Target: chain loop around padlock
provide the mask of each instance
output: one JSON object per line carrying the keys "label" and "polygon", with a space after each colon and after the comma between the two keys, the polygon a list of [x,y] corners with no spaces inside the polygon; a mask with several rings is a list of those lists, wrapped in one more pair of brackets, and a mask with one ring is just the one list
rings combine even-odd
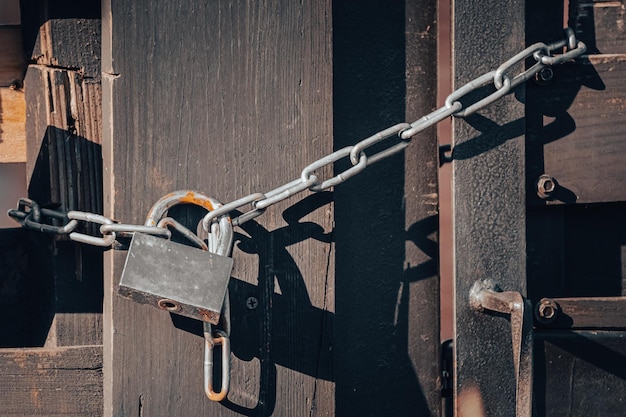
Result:
{"label": "chain loop around padlock", "polygon": [[[203,322],[204,330],[205,348],[204,357],[204,383],[205,393],[208,398],[213,401],[221,401],[225,399],[228,393],[230,385],[230,304],[228,288],[225,294],[220,321],[223,330],[213,330],[211,324],[207,322]],[[207,226],[209,244],[209,248],[218,255],[223,256],[231,256],[233,244],[234,234],[230,218],[227,214],[223,214],[219,217],[213,218]],[[216,392],[214,389],[215,385],[213,380],[214,348],[215,345],[221,345],[221,359],[222,363],[221,384],[220,391]],[[204,220],[201,220],[199,229],[204,228]],[[218,202],[215,208],[217,210],[222,204]]]}

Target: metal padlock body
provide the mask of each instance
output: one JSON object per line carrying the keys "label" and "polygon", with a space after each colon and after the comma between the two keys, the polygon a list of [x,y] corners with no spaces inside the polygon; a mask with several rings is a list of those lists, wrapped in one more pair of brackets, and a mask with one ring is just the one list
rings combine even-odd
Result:
{"label": "metal padlock body", "polygon": [[[118,291],[121,296],[142,304],[148,304],[160,309],[214,324],[218,323],[233,265],[232,258],[220,255],[160,238],[135,232],[129,248]],[[211,211],[222,205],[215,200],[193,191],[177,191],[162,198],[154,205],[147,217],[145,225],[155,226],[171,206],[184,203],[199,205]],[[219,218],[219,246],[229,247],[232,241],[232,226],[228,215]]]}

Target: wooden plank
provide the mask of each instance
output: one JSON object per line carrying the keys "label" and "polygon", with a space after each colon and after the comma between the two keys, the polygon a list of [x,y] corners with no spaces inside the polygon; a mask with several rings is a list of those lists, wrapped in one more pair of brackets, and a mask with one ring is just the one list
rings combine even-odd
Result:
{"label": "wooden plank", "polygon": [[[456,412],[462,415],[473,412],[477,415],[494,416],[515,415],[516,392],[510,324],[508,317],[477,312],[469,306],[470,289],[475,282],[490,279],[504,291],[516,291],[526,295],[525,205],[524,172],[525,147],[524,142],[524,106],[511,95],[465,119],[455,119],[453,137],[453,216],[455,263],[455,386]],[[455,1],[454,8],[453,55],[455,88],[496,67],[525,48],[525,8],[523,3],[510,4],[504,9],[498,1],[463,1]],[[524,86],[520,86],[516,93],[523,95]]]}
{"label": "wooden plank", "polygon": [[[623,184],[626,180],[626,168],[623,163],[626,153],[626,129],[621,122],[626,116],[626,55],[590,55],[587,59],[555,69],[555,78],[549,86],[534,87],[528,95],[529,108],[533,115],[539,113],[536,117],[531,116],[533,126],[530,140],[543,146],[542,152],[529,155],[532,164],[543,167],[543,172],[536,171],[529,179],[529,203],[534,204],[561,204],[626,201]],[[540,173],[547,173],[559,182],[556,191],[546,200],[539,199],[534,188]]]}
{"label": "wooden plank", "polygon": [[7,87],[0,87],[0,163],[14,163],[26,161],[26,150],[25,129],[26,115],[24,94],[24,90]]}
{"label": "wooden plank", "polygon": [[31,65],[27,74],[26,82],[29,87],[26,92],[28,105],[29,121],[27,126],[28,148],[27,176],[30,196],[43,205],[59,206],[66,210],[80,210],[101,213],[102,176],[101,171],[101,118],[100,113],[101,89],[100,84],[87,81],[76,71]]}
{"label": "wooden plank", "polygon": [[[554,79],[547,84],[539,86],[530,82],[527,95],[528,144],[532,149],[527,158],[528,202],[534,205],[626,201],[622,185],[626,179],[626,169],[623,163],[626,152],[624,138],[626,131],[621,122],[625,116],[626,90],[624,86],[626,59],[624,44],[625,34],[623,25],[624,1],[571,1],[569,12],[569,24],[575,29],[577,37],[587,45],[587,55],[571,63],[554,68]],[[555,38],[560,31],[561,21],[560,15],[556,16],[558,7],[551,5],[549,14],[545,13],[545,3],[537,2],[536,8],[541,8],[543,13],[532,13],[529,25],[529,35],[532,41]],[[546,199],[538,198],[536,185],[539,176],[545,173],[557,180],[558,188]]]}
{"label": "wooden plank", "polygon": [[26,64],[24,60],[24,56],[22,48],[22,36],[20,26],[0,26],[0,87],[8,87],[12,85],[16,85],[20,88],[23,78]]}
{"label": "wooden plank", "polygon": [[[626,329],[626,297],[577,297],[575,298],[556,298],[552,299],[544,298],[538,306],[536,315],[539,326],[547,327],[553,329],[589,329],[622,330]],[[548,317],[539,313],[541,306],[547,307],[553,311]]]}
{"label": "wooden plank", "polygon": [[[331,3],[315,1],[264,4],[188,2],[184,4],[141,1],[134,3],[111,1],[105,7],[110,61],[105,63],[105,170],[111,173],[107,181],[105,214],[140,224],[154,200],[175,189],[198,189],[225,202],[257,190],[266,191],[300,176],[303,166],[332,151]],[[239,230],[231,302],[233,311],[231,391],[226,404],[212,403],[202,394],[202,341],[197,322],[182,321],[154,308],[134,304],[115,295],[125,253],[110,253],[107,264],[105,356],[109,367],[105,379],[105,411],[108,416],[136,414],[139,408],[146,415],[233,415],[252,413],[260,415],[319,415],[332,413],[334,392],[330,351],[334,308],[333,247],[326,235],[332,231],[332,214],[327,195],[312,197],[289,214],[284,210],[298,200],[293,199],[267,210],[265,215]],[[252,311],[245,306],[245,299],[253,294],[261,303]]]}
{"label": "wooden plank", "polygon": [[0,26],[0,163],[26,162],[25,133],[25,120],[26,116],[24,94],[22,87],[25,68],[25,63],[22,48],[21,28],[17,26]]}
{"label": "wooden plank", "polygon": [[626,8],[626,2],[622,0],[573,0],[569,2],[569,25],[574,28],[579,38],[586,43],[590,54],[623,54],[626,40],[626,29],[624,26],[624,12]]}
{"label": "wooden plank", "polygon": [[43,349],[0,349],[0,371],[3,377],[3,382],[0,386],[0,407],[3,416],[11,417],[26,416],[69,417],[102,416],[102,346],[92,346],[90,347]]}
{"label": "wooden plank", "polygon": [[[441,349],[440,340],[441,322],[440,313],[439,240],[439,224],[438,141],[436,128],[432,128],[413,138],[413,144],[405,152],[404,173],[404,209],[405,225],[407,232],[403,277],[403,286],[408,284],[409,290],[407,320],[407,356],[413,367],[420,388],[399,394],[397,409],[385,411],[398,415],[419,415],[441,416]],[[414,121],[436,108],[438,63],[437,53],[437,37],[439,22],[437,18],[438,2],[429,0],[416,1],[405,1],[405,75],[406,91],[405,118],[409,121]],[[406,398],[415,398],[420,391],[425,401],[417,406],[408,402]],[[402,385],[413,378],[399,379],[402,369],[401,365],[396,380]],[[381,189],[387,189],[388,184],[380,184]],[[396,331],[400,334],[401,327],[397,326]]]}
{"label": "wooden plank", "polygon": [[556,331],[546,332],[542,331],[535,334],[535,415],[548,416],[566,415],[574,417],[599,416],[619,417],[623,415],[626,396],[626,332],[580,332]]}
{"label": "wooden plank", "polygon": [[[26,93],[29,117],[27,126],[28,138],[28,149],[27,174],[29,186],[29,196],[43,206],[57,207],[62,210],[78,210],[102,213],[102,167],[100,137],[101,127],[101,85],[87,80],[77,71],[32,65],[28,69],[26,80]],[[49,256],[52,269],[42,272],[54,282],[54,298],[53,313],[59,313],[53,319],[46,346],[92,345],[102,343],[101,301],[103,292],[102,285],[101,250],[67,242],[56,241],[52,251],[44,244],[40,245],[41,256]],[[88,233],[94,233],[96,228],[92,225],[84,230]]]}
{"label": "wooden plank", "polygon": [[40,0],[25,0],[21,2],[24,49],[32,62],[42,65],[79,71],[85,79],[100,83],[100,55],[101,43],[100,0],[68,0],[61,2],[52,2]]}

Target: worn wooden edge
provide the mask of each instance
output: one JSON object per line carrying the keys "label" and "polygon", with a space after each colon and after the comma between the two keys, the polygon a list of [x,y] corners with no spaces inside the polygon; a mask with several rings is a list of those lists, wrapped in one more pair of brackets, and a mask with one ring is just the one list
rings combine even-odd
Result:
{"label": "worn wooden edge", "polygon": [[[413,144],[406,149],[404,173],[405,224],[408,236],[405,248],[405,274],[416,273],[417,281],[410,284],[410,317],[408,325],[408,354],[414,366],[426,404],[418,413],[428,411],[432,417],[441,415],[441,379],[439,255],[436,249],[439,243],[439,213],[438,148],[436,127],[432,127],[417,135],[413,140]],[[436,0],[405,1],[406,108],[404,117],[410,121],[416,120],[437,107],[437,41],[438,25]]]}
{"label": "worn wooden edge", "polygon": [[[542,299],[535,307],[535,316],[539,326],[551,329],[626,329],[626,297],[572,297],[570,298],[560,298]],[[553,310],[548,313],[552,316],[547,321],[544,317],[546,313],[543,310],[547,308]]]}
{"label": "worn wooden edge", "polygon": [[0,87],[0,163],[17,163],[26,162],[26,109],[24,92],[22,90],[9,87]]}
{"label": "worn wooden edge", "polygon": [[11,417],[24,416],[98,416],[102,414],[102,346],[84,346],[46,349],[39,348],[0,349],[0,372],[2,376],[2,384],[0,384],[0,409],[3,416]]}
{"label": "worn wooden edge", "polygon": [[26,65],[22,48],[22,35],[20,26],[0,26],[0,87],[8,87],[14,85],[20,85],[24,75]]}

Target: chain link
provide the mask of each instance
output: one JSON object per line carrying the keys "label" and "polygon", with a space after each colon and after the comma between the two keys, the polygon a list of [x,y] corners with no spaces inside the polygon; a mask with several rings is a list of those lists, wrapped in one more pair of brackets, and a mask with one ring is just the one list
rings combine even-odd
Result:
{"label": "chain link", "polygon": [[[534,77],[545,68],[575,59],[586,52],[586,44],[577,40],[574,31],[566,27],[564,38],[549,44],[535,43],[512,57],[493,70],[481,75],[457,89],[446,98],[444,105],[412,123],[400,123],[380,131],[354,145],[340,149],[313,162],[302,170],[300,177],[265,193],[253,193],[210,211],[201,221],[203,228],[207,233],[217,218],[247,206],[252,207],[231,221],[235,227],[262,215],[267,208],[303,191],[320,192],[340,184],[363,171],[370,165],[387,158],[405,149],[416,134],[450,117],[466,117],[495,102],[512,92],[516,87]],[[138,231],[170,239],[171,233],[166,226],[171,226],[200,246],[205,244],[190,236],[191,232],[178,223],[173,222],[152,226],[121,224],[98,214],[73,211],[66,213],[39,207],[34,201],[23,198],[18,203],[18,209],[9,210],[8,214],[25,228],[58,235],[67,235],[72,240],[92,245],[107,247],[113,245],[117,236],[124,236]],[[314,172],[345,158],[351,162],[350,167],[328,179],[320,179]],[[76,231],[81,221],[98,224],[102,237],[91,236]],[[388,141],[388,147],[371,155],[366,155],[367,148]],[[523,65],[531,57],[536,62],[515,75],[510,74],[513,68]],[[484,97],[476,99],[477,93],[486,92]],[[467,98],[475,100],[467,105]]]}
{"label": "chain link", "polygon": [[[530,46],[503,63],[495,70],[490,71],[478,77],[454,91],[446,98],[444,106],[410,124],[400,123],[379,132],[353,145],[336,151],[313,162],[303,169],[300,179],[292,181],[266,194],[255,193],[223,205],[218,212],[209,212],[203,220],[203,226],[206,232],[211,221],[220,215],[230,213],[248,204],[252,205],[252,209],[233,219],[233,225],[240,225],[263,213],[266,208],[306,189],[315,192],[319,192],[342,183],[351,177],[361,172],[374,163],[400,152],[408,146],[411,139],[418,133],[452,116],[459,117],[466,117],[502,98],[513,91],[518,85],[531,79],[545,67],[562,63],[574,59],[586,52],[585,43],[577,41],[573,29],[565,28],[565,38],[550,44],[538,43]],[[347,156],[353,166],[329,179],[319,180],[313,173],[325,166],[339,161]],[[496,89],[491,93],[469,105],[464,105],[460,99],[491,85]],[[365,150],[374,145],[387,140],[398,135],[402,142],[392,144],[385,149],[371,156],[366,155]],[[532,56],[536,62],[529,68],[514,76],[507,75],[508,71],[517,65],[522,64]],[[555,56],[551,55],[566,46],[566,52]]]}

